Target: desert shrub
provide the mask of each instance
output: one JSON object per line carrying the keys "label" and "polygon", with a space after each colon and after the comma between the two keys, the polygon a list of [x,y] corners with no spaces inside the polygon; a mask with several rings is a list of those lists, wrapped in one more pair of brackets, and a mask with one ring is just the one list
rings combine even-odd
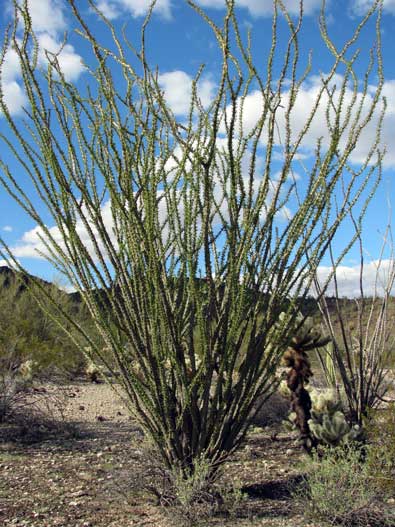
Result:
{"label": "desert shrub", "polygon": [[[141,28],[141,50],[122,33],[124,41],[106,17],[97,39],[74,0],[66,1],[81,38],[89,45],[86,90],[66,80],[58,56],[49,52],[46,72],[36,62],[38,39],[35,35],[28,3],[14,0],[14,21],[5,37],[1,57],[16,51],[31,112],[31,122],[15,121],[1,92],[0,109],[6,120],[3,139],[32,182],[32,196],[28,197],[14,178],[15,169],[3,164],[2,183],[35,222],[46,248],[45,257],[80,292],[110,353],[90,339],[84,327],[64,310],[55,299],[48,298],[47,308],[59,309],[90,347],[93,360],[112,370],[115,363],[121,374],[119,378],[135,418],[155,444],[168,470],[181,470],[183,484],[189,482],[202,459],[209,459],[209,473],[244,441],[257,397],[271,394],[277,386],[273,374],[294,330],[297,300],[308,295],[313,275],[343,220],[364,194],[363,189],[381,179],[380,116],[364,163],[358,171],[349,167],[349,160],[361,133],[377,111],[384,112],[380,94],[383,82],[380,45],[375,42],[365,71],[363,96],[358,104],[358,84],[354,82],[354,102],[345,101],[350,79],[355,79],[354,62],[346,59],[364,27],[377,15],[377,38],[379,42],[380,2],[375,3],[338,52],[330,40],[323,10],[319,23],[322,39],[333,53],[333,65],[323,79],[311,109],[297,132],[291,133],[294,104],[311,66],[299,64],[299,32],[302,27],[303,5],[295,21],[281,1],[274,2],[271,44],[265,65],[252,58],[250,34],[244,34],[233,0],[225,2],[226,13],[220,26],[191,1],[186,3],[212,28],[221,69],[213,101],[205,108],[196,88],[202,69],[197,70],[191,93],[187,122],[173,113],[160,85],[157,66],[150,67],[146,59],[147,31],[154,4]],[[312,167],[301,185],[292,173],[299,149],[322,103],[330,143],[317,139]],[[279,180],[273,179],[277,126],[282,98],[288,98],[284,112],[284,160],[278,168]],[[256,124],[248,131],[242,122],[254,85],[265,103],[257,109]],[[381,80],[367,108],[362,107],[372,74]],[[285,21],[287,52],[278,42],[277,23]],[[260,168],[262,142],[267,144],[263,172]],[[12,250],[5,247],[0,253],[20,265],[12,256]],[[341,84],[331,89],[339,71],[344,73]],[[48,226],[48,213],[60,237]],[[58,116],[57,126],[53,126],[49,114]],[[112,37],[111,49],[106,49],[106,36]],[[289,204],[293,211],[280,221]]]}
{"label": "desert shrub", "polygon": [[362,462],[362,454],[360,449],[349,446],[347,447],[324,448],[319,455],[317,452],[305,463],[304,468],[307,472],[305,476],[305,485],[295,491],[295,495],[302,505],[307,517],[318,522],[322,525],[340,525],[345,526],[362,525],[386,525],[384,515],[380,515],[374,504],[377,497],[377,489],[371,483],[369,464]]}
{"label": "desert shrub", "polygon": [[[322,316],[322,323],[331,338],[331,344],[324,349],[317,349],[317,354],[327,386],[341,390],[344,400],[344,410],[351,422],[360,426],[371,410],[377,408],[391,387],[390,371],[389,367],[393,360],[394,336],[393,327],[394,321],[392,293],[395,280],[395,264],[393,248],[387,240],[392,240],[391,225],[387,226],[381,254],[389,249],[391,256],[387,261],[381,257],[375,264],[374,295],[370,297],[364,293],[364,251],[361,233],[359,227],[351,214],[360,251],[360,265],[359,296],[351,301],[340,298],[341,292],[339,288],[338,277],[335,270],[332,279],[335,295],[331,300],[320,294],[318,300],[318,306]],[[316,281],[317,292],[322,293],[318,279]],[[389,266],[384,273],[385,261]]]}
{"label": "desert shrub", "polygon": [[395,403],[391,403],[386,407],[370,412],[369,418],[366,422],[365,428],[368,445],[367,448],[367,462],[373,483],[384,495],[395,498]]}
{"label": "desert shrub", "polygon": [[6,423],[14,426],[12,435],[16,435],[25,440],[33,441],[49,434],[56,434],[60,431],[74,434],[74,426],[68,423],[65,414],[68,395],[67,385],[42,383],[38,379],[34,379],[34,362],[29,360],[18,366],[19,362],[12,350],[0,358],[0,423]]}
{"label": "desert shrub", "polygon": [[162,510],[170,525],[187,526],[203,525],[213,517],[219,515],[229,517],[236,516],[240,510],[246,497],[241,490],[241,484],[236,480],[229,481],[226,477],[226,468],[220,464],[213,466],[211,461],[203,456],[199,459],[194,459],[189,475],[186,476],[181,464],[168,468],[152,443],[146,436],[142,441],[139,459],[139,465],[133,470],[133,477],[129,482],[129,486],[138,492],[142,492],[155,500],[156,504],[162,507]]}
{"label": "desert shrub", "polygon": [[7,411],[4,415],[3,422],[6,426],[2,428],[1,435],[5,440],[16,441],[29,444],[51,439],[80,437],[80,429],[78,424],[68,419],[66,414],[67,404],[70,394],[70,388],[66,385],[42,383],[37,382],[21,385],[14,397],[7,400]]}
{"label": "desert shrub", "polygon": [[6,420],[9,416],[13,414],[20,404],[23,399],[23,394],[30,383],[30,379],[25,376],[20,372],[18,367],[13,359],[13,350],[8,350],[8,353],[3,353],[0,357],[0,423]]}
{"label": "desert shrub", "polygon": [[203,457],[199,459],[194,459],[193,466],[187,475],[182,470],[180,466],[175,465],[171,467],[166,466],[152,443],[147,437],[141,444],[141,469],[136,475],[135,487],[139,487],[156,498],[158,504],[164,506],[173,505],[181,507],[188,507],[195,503],[209,503],[215,506],[220,499],[218,494],[213,490],[214,484],[218,479],[219,474],[218,469],[214,470],[212,464],[208,460]]}
{"label": "desert shrub", "polygon": [[[0,422],[17,415],[21,418],[30,413],[33,420],[62,421],[60,414],[56,420],[49,410],[51,406],[60,408],[59,397],[43,397],[44,391],[40,383],[55,381],[61,384],[69,375],[82,370],[85,360],[83,354],[50,314],[42,311],[27,283],[27,277],[3,267],[0,283]],[[50,284],[45,284],[50,294],[58,299],[66,310],[88,328],[91,323],[88,315],[82,304],[72,301],[66,294]],[[59,394],[62,389],[59,384],[58,390]]]}

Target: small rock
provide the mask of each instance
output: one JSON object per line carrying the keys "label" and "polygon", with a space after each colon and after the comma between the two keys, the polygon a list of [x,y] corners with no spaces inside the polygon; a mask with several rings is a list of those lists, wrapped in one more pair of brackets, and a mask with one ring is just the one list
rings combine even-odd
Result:
{"label": "small rock", "polygon": [[101,422],[105,421],[106,419],[102,416],[100,415],[96,417],[97,420]]}
{"label": "small rock", "polygon": [[86,491],[82,490],[78,490],[78,491],[72,493],[71,496],[75,498],[78,497],[80,497],[87,496],[87,495]]}
{"label": "small rock", "polygon": [[46,388],[42,387],[33,387],[33,391],[37,393],[47,393],[47,392]]}
{"label": "small rock", "polygon": [[84,411],[85,410],[85,406],[81,405],[80,404],[79,409],[80,411]]}

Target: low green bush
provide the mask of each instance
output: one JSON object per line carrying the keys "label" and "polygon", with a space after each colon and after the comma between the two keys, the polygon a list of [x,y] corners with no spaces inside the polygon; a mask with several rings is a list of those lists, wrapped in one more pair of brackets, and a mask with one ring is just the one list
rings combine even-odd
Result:
{"label": "low green bush", "polygon": [[306,516],[320,525],[340,525],[345,527],[375,525],[391,525],[384,512],[377,505],[380,494],[371,477],[371,465],[364,460],[365,455],[364,450],[353,444],[341,447],[325,447],[316,453],[302,466],[305,471],[304,484],[295,491],[295,496],[299,501]]}
{"label": "low green bush", "polygon": [[382,408],[370,412],[369,418],[366,423],[365,429],[368,445],[367,464],[368,464],[371,477],[379,491],[389,498],[395,498],[395,404],[394,402]]}
{"label": "low green bush", "polygon": [[30,380],[25,378],[16,370],[12,369],[12,363],[8,362],[7,363],[0,358],[0,423],[4,422],[9,416],[13,414],[20,404],[23,399],[23,395],[26,389],[30,385]]}
{"label": "low green bush", "polygon": [[129,481],[129,488],[150,498],[154,498],[156,505],[160,506],[168,525],[179,527],[201,527],[210,523],[213,517],[237,517],[244,506],[247,496],[241,490],[241,483],[236,479],[228,479],[224,465],[213,467],[209,460],[204,456],[194,460],[188,477],[179,466],[166,467],[148,437],[142,439],[139,464],[134,471],[132,477]]}

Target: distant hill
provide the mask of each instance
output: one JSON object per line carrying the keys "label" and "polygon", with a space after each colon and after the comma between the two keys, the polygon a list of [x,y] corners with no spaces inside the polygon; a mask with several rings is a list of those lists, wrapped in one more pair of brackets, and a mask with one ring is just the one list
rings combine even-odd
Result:
{"label": "distant hill", "polygon": [[[336,307],[338,303],[348,330],[354,331],[359,322],[365,327],[369,321],[369,316],[374,320],[378,315],[382,303],[377,300],[372,310],[372,298],[367,297],[364,302],[364,311],[360,318],[358,302],[355,299],[326,297],[326,301],[335,327],[336,332],[341,332],[340,323],[336,314]],[[0,266],[0,293],[2,287],[7,287],[17,279],[20,283],[19,287],[20,291],[24,291],[32,280],[45,287],[53,290],[67,298],[74,304],[81,304],[81,294],[78,292],[67,293],[57,287],[56,285],[27,273],[22,273],[5,266]],[[322,321],[322,317],[318,307],[316,299],[311,296],[300,301],[299,308],[302,313],[307,316],[311,316],[318,324]],[[388,327],[395,327],[395,298],[390,298],[387,313],[387,318],[386,323]]]}
{"label": "distant hill", "polygon": [[[94,338],[100,339],[88,310],[81,302],[81,296],[79,292],[67,293],[54,284],[30,274],[17,271],[5,266],[0,266],[0,292],[4,303],[4,312],[1,321],[4,329],[8,331],[11,324],[17,325],[17,335],[29,328],[29,338],[27,342],[32,342],[32,346],[36,346],[39,334],[41,343],[43,328],[40,329],[40,322],[43,318],[38,307],[32,299],[26,300],[24,292],[32,281],[37,282],[49,292],[54,298],[59,299],[72,318],[83,324]],[[377,344],[391,351],[393,358],[390,362],[395,362],[395,355],[393,351],[395,347],[395,298],[390,298],[385,312],[386,317],[377,324],[382,306],[380,299],[374,303],[372,298],[366,298],[364,302],[364,309],[360,311],[361,304],[354,299],[328,297],[326,300],[335,334],[341,348],[343,347],[342,335],[343,329],[350,345],[355,346],[361,334],[365,345],[369,345],[373,338]],[[43,357],[43,364],[47,360],[57,364],[58,358],[71,369],[76,365],[80,365],[83,361],[81,357],[62,336],[58,329],[51,329],[51,334],[47,337],[48,348],[52,351]],[[324,335],[326,332],[322,317],[315,298],[300,299],[299,308],[304,315],[311,316],[318,327],[322,324]],[[12,296],[4,294],[5,288],[11,287],[14,283],[18,291],[12,291]],[[341,308],[342,323],[339,319],[337,312],[337,303]],[[19,306],[18,297],[20,293],[21,298],[23,309]],[[102,297],[103,301],[103,307],[107,305],[106,299]],[[315,365],[316,358],[314,353],[312,359]],[[97,291],[98,298],[103,294]],[[20,330],[18,324],[24,326]],[[62,342],[60,348],[57,342]],[[9,316],[7,320],[6,311]]]}
{"label": "distant hill", "polygon": [[17,295],[26,291],[33,282],[39,285],[51,293],[53,297],[62,299],[68,306],[72,313],[76,313],[80,311],[81,307],[81,296],[79,292],[68,293],[59,288],[57,285],[35,276],[28,273],[24,273],[10,268],[7,266],[0,266],[0,295],[3,288],[7,288],[15,284],[17,288]]}
{"label": "distant hill", "polygon": [[[6,266],[0,266],[0,287],[7,287],[17,279],[20,283],[20,290],[24,291],[33,280],[45,287],[58,290],[66,295],[72,300],[76,302],[81,302],[81,295],[78,291],[69,293],[62,290],[52,283],[28,273],[23,273],[10,268]],[[304,315],[309,316],[317,316],[319,313],[317,302],[313,297],[309,297],[300,301],[299,308]],[[351,313],[356,310],[356,303],[354,299],[342,298],[339,301],[342,308],[348,307]],[[334,311],[336,306],[336,298],[332,297],[327,297],[327,301],[330,311]],[[395,298],[394,301],[394,310],[395,308]],[[366,302],[370,302],[368,298]]]}
{"label": "distant hill", "polygon": [[7,266],[0,266],[0,287],[8,287],[16,281],[14,280],[18,280],[20,284],[19,287],[20,291],[24,291],[32,281],[39,282],[44,286],[49,288],[53,288],[57,287],[53,284],[35,276],[12,269]]}

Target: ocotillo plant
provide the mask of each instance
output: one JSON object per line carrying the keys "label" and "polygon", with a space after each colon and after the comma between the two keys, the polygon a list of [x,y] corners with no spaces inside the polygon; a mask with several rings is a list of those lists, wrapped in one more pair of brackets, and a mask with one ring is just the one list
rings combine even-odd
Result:
{"label": "ocotillo plant", "polygon": [[[322,315],[325,331],[331,336],[332,346],[324,353],[318,349],[318,355],[328,387],[336,388],[344,400],[344,410],[352,423],[361,427],[370,411],[381,404],[391,386],[390,368],[393,355],[394,343],[393,325],[395,317],[391,313],[391,300],[395,278],[395,262],[390,224],[385,230],[380,258],[376,262],[369,264],[375,266],[374,293],[367,294],[364,288],[364,274],[366,266],[360,226],[351,213],[360,252],[359,291],[352,305],[348,302],[351,312],[347,310],[347,302],[342,301],[338,275],[335,271],[332,278],[333,292],[332,309],[325,295],[319,294],[318,305]],[[315,285],[318,294],[322,291],[322,286],[317,278]],[[332,251],[333,269],[337,268]],[[387,252],[388,258],[383,257]]]}
{"label": "ocotillo plant", "polygon": [[[221,67],[215,97],[206,107],[200,102],[198,88],[200,69],[193,83],[188,118],[180,120],[172,113],[159,82],[157,69],[150,67],[147,57],[146,31],[152,10],[143,24],[140,49],[119,37],[111,23],[102,16],[106,39],[96,38],[73,0],[65,0],[92,55],[86,68],[87,86],[86,91],[65,80],[57,54],[47,52],[47,69],[43,72],[37,65],[39,46],[26,2],[15,1],[15,23],[6,34],[0,65],[11,50],[18,56],[28,103],[23,121],[11,115],[4,94],[0,92],[0,108],[8,127],[1,137],[36,190],[30,195],[3,160],[1,181],[10,194],[37,224],[43,254],[80,292],[105,342],[106,353],[87,338],[92,359],[120,372],[119,380],[136,418],[155,444],[167,466],[179,466],[187,478],[200,458],[217,465],[243,441],[258,396],[269,394],[275,383],[273,373],[293,333],[297,299],[308,294],[312,275],[348,210],[359,201],[365,188],[380,178],[380,129],[383,111],[380,93],[383,81],[380,53],[380,12],[377,2],[340,49],[331,41],[326,27],[324,8],[319,21],[322,37],[334,58],[303,124],[295,131],[293,113],[298,94],[312,64],[300,65],[299,40],[303,17],[302,1],[299,18],[290,18],[281,0],[274,1],[271,44],[263,69],[252,56],[250,37],[244,40],[233,0],[226,0],[226,11],[221,28],[191,0],[186,3],[214,30]],[[310,171],[301,183],[293,174],[293,165],[317,112],[324,106],[329,143],[318,138]],[[358,56],[353,47],[364,27],[377,13],[377,41],[372,48],[362,89],[354,70]],[[366,125],[377,115],[378,125],[368,156],[357,170],[347,163]],[[260,100],[254,126],[245,129],[244,114],[252,90],[258,90]],[[280,120],[283,162],[280,172],[274,177],[274,156]],[[277,27],[281,20],[290,30],[287,43],[279,48]],[[369,77],[378,79],[376,92],[370,87]],[[280,325],[276,325],[281,311],[286,313]],[[4,256],[12,260],[12,251],[3,250]]]}

